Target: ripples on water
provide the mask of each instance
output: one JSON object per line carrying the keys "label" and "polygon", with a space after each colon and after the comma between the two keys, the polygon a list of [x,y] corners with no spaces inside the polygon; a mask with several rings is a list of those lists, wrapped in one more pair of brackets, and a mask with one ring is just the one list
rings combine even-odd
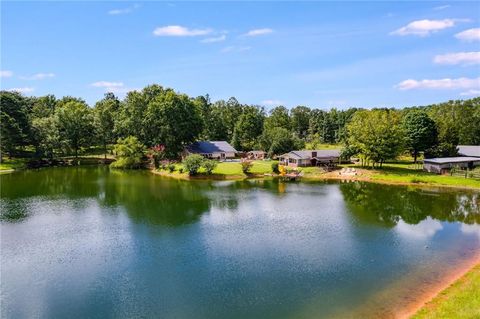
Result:
{"label": "ripples on water", "polygon": [[182,318],[308,318],[354,316],[382,317],[393,313],[405,303],[405,294],[413,296],[426,283],[437,281],[480,248],[480,195],[475,192],[358,183],[281,183],[276,180],[189,182],[164,179],[144,172],[122,172],[99,168],[59,168],[24,172],[0,176],[1,187],[2,313],[11,318],[31,317],[56,318],[86,317],[95,318],[169,317]]}

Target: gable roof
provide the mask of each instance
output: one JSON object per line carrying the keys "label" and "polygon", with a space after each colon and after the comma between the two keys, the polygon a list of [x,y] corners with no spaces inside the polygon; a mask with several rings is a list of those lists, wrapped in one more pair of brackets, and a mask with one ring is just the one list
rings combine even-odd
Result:
{"label": "gable roof", "polygon": [[466,156],[476,157],[480,157],[480,146],[474,145],[459,145],[458,147],[458,151],[459,155]]}
{"label": "gable roof", "polygon": [[341,157],[340,156],[340,150],[338,149],[333,149],[329,150],[312,150],[294,151],[281,155],[281,157],[287,157],[297,159],[311,159],[312,157],[312,153],[315,152],[317,153],[316,158]]}
{"label": "gable roof", "polygon": [[216,153],[220,152],[225,153],[230,152],[237,153],[237,152],[228,142],[224,141],[199,141],[194,143],[187,146],[187,150],[192,153],[207,154],[212,153]]}
{"label": "gable roof", "polygon": [[480,162],[480,158],[474,157],[445,157],[443,158],[436,158],[424,159],[424,163],[444,164],[452,163],[456,163],[475,162]]}

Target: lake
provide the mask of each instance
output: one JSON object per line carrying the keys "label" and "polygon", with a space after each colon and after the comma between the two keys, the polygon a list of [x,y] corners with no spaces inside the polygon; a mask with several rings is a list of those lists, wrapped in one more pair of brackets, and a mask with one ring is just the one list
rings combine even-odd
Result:
{"label": "lake", "polygon": [[277,180],[216,181],[182,181],[164,178],[145,172],[123,172],[101,167],[72,167],[24,171],[0,176],[1,194],[1,313],[4,318],[324,318],[391,317],[432,285],[439,281],[477,253],[480,248],[480,194],[475,191],[394,186],[357,182],[308,182],[284,183]]}

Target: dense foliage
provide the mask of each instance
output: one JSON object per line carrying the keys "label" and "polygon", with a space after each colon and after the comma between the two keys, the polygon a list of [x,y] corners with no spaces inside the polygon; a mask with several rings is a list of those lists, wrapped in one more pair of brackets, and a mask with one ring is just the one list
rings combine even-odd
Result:
{"label": "dense foliage", "polygon": [[145,146],[140,142],[139,142],[137,138],[133,136],[126,137],[128,138],[118,140],[117,144],[115,144],[114,149],[117,159],[112,165],[113,167],[118,168],[125,168],[132,169],[139,168],[143,166],[143,162],[144,154],[146,150]]}
{"label": "dense foliage", "polygon": [[480,98],[448,102],[434,105],[399,109],[376,109],[368,110],[353,108],[343,110],[314,108],[299,106],[290,109],[280,106],[267,110],[259,106],[242,104],[234,98],[212,102],[208,95],[193,98],[158,85],[150,85],[141,90],[129,92],[122,101],[110,92],[91,108],[81,99],[68,96],[58,99],[52,95],[37,97],[27,97],[15,92],[0,91],[1,154],[11,156],[55,157],[81,154],[93,147],[101,149],[106,155],[116,140],[134,137],[138,143],[150,150],[162,145],[161,159],[179,159],[184,146],[196,140],[224,140],[233,144],[238,150],[245,151],[260,149],[267,151],[270,157],[296,149],[302,149],[307,145],[314,148],[319,144],[340,144],[344,146],[344,154],[357,156],[367,163],[381,163],[402,153],[409,152],[416,157],[423,153],[429,156],[444,156],[455,155],[459,144],[480,145]]}

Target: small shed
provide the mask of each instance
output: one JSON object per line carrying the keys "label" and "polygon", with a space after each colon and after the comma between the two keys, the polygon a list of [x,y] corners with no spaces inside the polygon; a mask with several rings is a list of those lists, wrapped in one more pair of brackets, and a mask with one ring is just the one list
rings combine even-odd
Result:
{"label": "small shed", "polygon": [[463,169],[472,169],[477,166],[480,166],[480,157],[463,157],[452,157],[438,158],[424,159],[424,170],[430,172],[440,174],[444,174],[450,171],[452,168],[457,167]]}
{"label": "small shed", "polygon": [[257,160],[262,160],[266,158],[267,154],[265,151],[258,150],[255,150],[247,152],[247,157],[248,159]]}

